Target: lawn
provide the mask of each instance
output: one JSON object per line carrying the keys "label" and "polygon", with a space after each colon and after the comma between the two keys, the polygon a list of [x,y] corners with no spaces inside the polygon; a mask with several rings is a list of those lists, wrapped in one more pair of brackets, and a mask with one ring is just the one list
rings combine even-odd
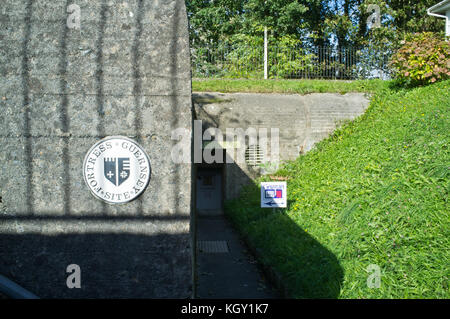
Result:
{"label": "lawn", "polygon": [[195,92],[216,92],[231,93],[236,92],[259,93],[294,93],[298,94],[319,93],[339,93],[343,94],[349,92],[374,92],[382,89],[388,87],[389,82],[380,80],[359,80],[355,81],[329,80],[261,80],[239,79],[193,79],[192,84],[192,90]]}
{"label": "lawn", "polygon": [[[267,84],[268,90],[303,93],[329,86],[337,90],[353,91],[367,83],[367,88],[375,93],[365,114],[340,128],[329,138],[317,144],[313,150],[286,165],[276,174],[288,177],[288,209],[259,209],[259,181],[245,189],[240,198],[225,204],[226,213],[258,255],[260,262],[276,274],[289,297],[300,298],[449,298],[449,268],[450,209],[448,201],[450,166],[449,146],[450,138],[450,81],[413,89],[390,89],[387,85],[362,81],[336,84],[332,80],[329,85],[317,80],[317,86],[303,89],[285,81],[274,81]],[[222,85],[231,91],[241,86],[253,89],[254,82],[245,80],[236,85]],[[380,288],[367,285],[373,282],[375,268],[380,270]],[[214,81],[205,81],[203,88],[221,87]],[[260,181],[269,181],[269,177],[262,177]],[[201,86],[194,81],[194,88]]]}

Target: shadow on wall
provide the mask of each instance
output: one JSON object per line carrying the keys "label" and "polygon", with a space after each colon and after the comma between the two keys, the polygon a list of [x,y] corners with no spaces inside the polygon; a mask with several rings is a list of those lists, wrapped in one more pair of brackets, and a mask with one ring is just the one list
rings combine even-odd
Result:
{"label": "shadow on wall", "polygon": [[288,201],[288,208],[280,209],[260,208],[260,188],[255,185],[244,187],[240,198],[225,203],[225,214],[240,231],[250,248],[255,254],[271,281],[286,298],[322,298],[333,299],[339,297],[344,277],[344,271],[335,255],[293,221],[283,210],[288,210],[293,201]]}
{"label": "shadow on wall", "polygon": [[[23,117],[23,128],[20,136],[25,139],[24,148],[25,157],[23,161],[26,173],[26,205],[28,213],[33,214],[34,209],[33,204],[35,195],[33,181],[34,168],[33,163],[33,139],[50,137],[61,138],[64,142],[62,159],[64,174],[63,188],[64,194],[64,211],[66,215],[71,213],[71,191],[69,147],[70,137],[83,139],[90,138],[100,139],[106,136],[105,129],[105,96],[110,95],[104,92],[105,61],[104,55],[105,29],[108,23],[113,23],[107,21],[108,11],[113,10],[108,5],[106,0],[99,0],[100,7],[100,21],[98,21],[98,34],[95,51],[96,55],[95,59],[96,71],[94,76],[96,84],[96,114],[92,115],[98,117],[97,134],[84,134],[84,132],[72,132],[70,128],[70,117],[68,113],[69,96],[73,94],[68,92],[68,54],[67,45],[68,29],[63,20],[61,24],[61,34],[59,46],[59,63],[58,67],[59,77],[59,93],[56,98],[61,100],[58,110],[62,136],[33,135],[31,131],[32,111],[30,106],[34,97],[32,87],[33,80],[30,75],[30,57],[33,53],[30,49],[32,22],[33,2],[32,0],[27,0],[25,7],[26,14],[24,18],[25,23],[23,40],[21,49],[22,57],[21,66],[22,70],[21,75],[23,104],[24,108]],[[134,101],[134,134],[136,139],[140,144],[143,135],[142,128],[142,100],[146,95],[146,89],[141,78],[149,75],[140,73],[140,67],[149,61],[143,61],[143,57],[139,54],[141,50],[141,43],[146,40],[142,35],[144,26],[142,22],[144,10],[144,0],[139,0],[135,24],[136,28],[133,35],[132,60],[133,95]],[[174,92],[178,92],[179,76],[177,68],[178,62],[178,36],[177,32],[179,25],[178,16],[182,2],[176,0],[171,39],[167,45],[170,46],[170,59],[171,59],[169,76],[171,80],[168,95],[171,100],[172,128],[178,127],[177,117],[178,97]],[[178,169],[172,176],[172,184],[178,187],[180,179]],[[139,206],[139,211],[142,215],[142,198],[138,198]],[[106,214],[107,206],[103,203],[103,213]],[[174,207],[179,207],[177,196]],[[67,0],[67,5],[71,4]]]}
{"label": "shadow on wall", "polygon": [[[223,183],[224,199],[232,199],[238,197],[241,189],[244,186],[252,184],[253,179],[259,175],[250,168],[248,172],[254,172],[253,176],[249,176],[249,173],[244,172],[225,149],[217,151],[220,152],[221,164],[214,163],[210,164],[201,163],[196,166],[205,168],[209,167],[214,168],[223,168]],[[211,115],[204,111],[204,106],[208,104],[215,103],[219,104],[229,102],[229,99],[221,99],[207,93],[193,94],[192,100],[194,116],[194,120],[202,120],[202,134],[210,128],[219,128],[221,123],[219,123],[221,116],[227,111],[220,110],[216,116]],[[215,155],[215,151],[212,151],[211,155]],[[223,136],[224,141],[227,139]],[[222,132],[224,135],[226,132]]]}
{"label": "shadow on wall", "polygon": [[[41,298],[152,298],[156,296],[162,298],[189,298],[188,294],[180,297],[179,293],[192,284],[189,278],[185,274],[190,272],[190,265],[186,263],[185,255],[180,255],[180,251],[188,252],[186,236],[182,235],[160,234],[151,236],[135,234],[114,233],[96,234],[81,234],[59,235],[54,236],[35,234],[0,234],[0,273],[12,279]],[[67,265],[78,264],[81,270],[81,288],[69,289],[65,283],[70,273],[66,273]]]}

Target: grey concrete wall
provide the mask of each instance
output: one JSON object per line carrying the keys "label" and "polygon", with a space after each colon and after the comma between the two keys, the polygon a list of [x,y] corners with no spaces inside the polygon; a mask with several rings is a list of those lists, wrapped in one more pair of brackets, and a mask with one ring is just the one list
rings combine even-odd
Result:
{"label": "grey concrete wall", "polygon": [[[224,134],[227,128],[239,128],[246,129],[251,127],[256,129],[267,128],[269,132],[271,128],[279,128],[279,156],[280,162],[294,159],[310,150],[314,144],[330,135],[343,121],[353,119],[363,113],[369,104],[369,99],[362,93],[349,93],[344,95],[327,93],[302,95],[290,94],[259,94],[243,93],[227,94],[210,92],[212,93],[197,93],[193,94],[196,117],[203,121],[203,127],[218,127]],[[225,169],[226,189],[226,195],[227,199],[233,198],[239,195],[241,187],[260,174],[261,170],[236,161],[236,164],[227,164]],[[270,157],[271,150],[269,141],[267,150]]]}
{"label": "grey concrete wall", "polygon": [[[190,215],[191,209],[191,164],[173,164],[170,155],[171,147],[178,142],[171,140],[171,131],[177,127],[192,128],[191,87],[187,19],[184,0],[141,1],[133,0],[2,0],[0,11],[0,166],[0,272],[41,297],[164,297],[185,298],[191,295]],[[150,158],[152,174],[147,190],[135,201],[120,205],[106,204],[94,198],[83,180],[82,165],[85,154],[95,142],[108,135],[123,135],[134,139],[144,147]],[[78,263],[82,272],[82,289],[67,289],[66,284],[66,266]],[[81,6],[81,30],[67,28],[67,6],[72,3]]]}

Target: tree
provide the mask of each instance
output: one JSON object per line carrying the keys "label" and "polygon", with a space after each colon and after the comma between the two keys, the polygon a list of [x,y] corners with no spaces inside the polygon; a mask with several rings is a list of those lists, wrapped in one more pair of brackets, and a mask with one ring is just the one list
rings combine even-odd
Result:
{"label": "tree", "polygon": [[286,35],[301,34],[306,26],[304,19],[305,14],[308,10],[308,7],[296,0],[248,0],[244,7],[245,13],[246,31],[251,32],[254,30],[260,31],[261,27],[266,27],[271,31],[271,35],[276,38]]}
{"label": "tree", "polygon": [[207,43],[216,43],[240,32],[242,26],[243,10],[243,6],[246,0],[216,0],[212,1],[204,0],[187,0],[186,5],[189,21],[191,43],[198,43],[199,45]]}
{"label": "tree", "polygon": [[389,0],[388,4],[392,9],[394,13],[393,14],[396,30],[403,33],[411,33],[428,31],[431,32],[439,32],[443,30],[444,20],[428,16],[426,9],[440,1],[438,0]]}
{"label": "tree", "polygon": [[[373,38],[382,43],[384,38],[392,41],[394,37],[401,38],[407,33],[426,31],[437,32],[442,30],[444,21],[427,15],[426,9],[434,4],[438,0],[186,0],[187,8],[190,21],[191,40],[197,44],[225,42],[237,34],[262,36],[263,27],[268,27],[272,39],[276,40],[286,36],[294,36],[303,42],[307,38],[313,38],[312,44],[321,46],[329,44],[341,47],[353,47],[360,48],[366,45],[368,41]],[[366,21],[372,13],[368,9],[371,4],[377,5],[380,9],[382,25],[378,28],[369,28]]]}

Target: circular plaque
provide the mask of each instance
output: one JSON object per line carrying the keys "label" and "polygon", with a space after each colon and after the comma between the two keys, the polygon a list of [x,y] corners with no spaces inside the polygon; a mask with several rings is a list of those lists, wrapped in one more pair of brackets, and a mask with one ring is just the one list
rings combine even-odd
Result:
{"label": "circular plaque", "polygon": [[149,182],[151,173],[151,168],[149,159],[144,149],[136,142],[126,137],[118,136],[111,136],[98,141],[88,152],[85,157],[83,165],[83,173],[85,181],[94,196],[109,203],[125,203],[131,201],[143,193]]}

